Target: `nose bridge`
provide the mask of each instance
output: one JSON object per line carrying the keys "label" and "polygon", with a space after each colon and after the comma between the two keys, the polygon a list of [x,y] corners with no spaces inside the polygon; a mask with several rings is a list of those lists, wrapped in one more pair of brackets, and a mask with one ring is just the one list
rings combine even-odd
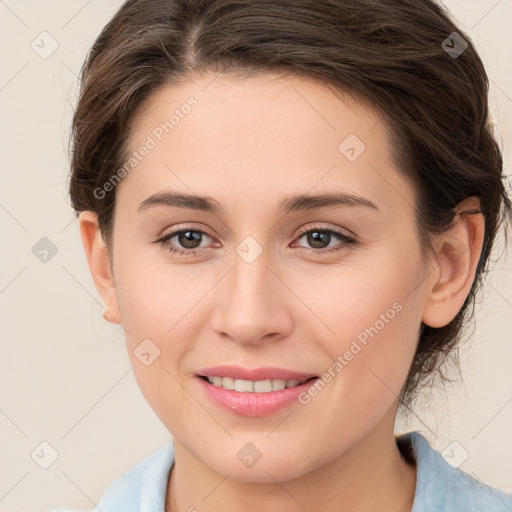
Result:
{"label": "nose bridge", "polygon": [[276,289],[279,285],[278,280],[274,274],[269,268],[272,259],[261,246],[257,248],[253,240],[247,240],[238,246],[234,255],[232,269],[226,277],[216,309],[214,326],[217,332],[227,334],[241,343],[254,343],[269,334],[279,334],[284,335],[291,327],[291,319],[284,303],[282,294]]}
{"label": "nose bridge", "polygon": [[[270,281],[275,278],[267,267],[270,259],[265,251],[263,252],[254,259],[245,257],[244,253],[240,254],[244,247],[243,244],[237,248],[237,253],[234,258],[230,281],[228,294],[230,298],[229,303],[230,308],[235,314],[240,325],[255,323],[261,319],[260,315],[264,314],[269,307],[269,302],[271,298],[269,293]],[[249,256],[254,249],[249,246],[249,251],[245,254]]]}
{"label": "nose bridge", "polygon": [[[263,306],[266,301],[267,297],[265,292],[268,291],[269,282],[271,278],[275,278],[267,267],[270,259],[267,255],[262,253],[255,258],[246,259],[244,255],[240,255],[243,245],[237,248],[237,253],[234,259],[230,285],[233,305],[238,305],[242,307],[254,302],[252,307],[259,304]],[[252,249],[250,248],[247,254],[249,255]]]}

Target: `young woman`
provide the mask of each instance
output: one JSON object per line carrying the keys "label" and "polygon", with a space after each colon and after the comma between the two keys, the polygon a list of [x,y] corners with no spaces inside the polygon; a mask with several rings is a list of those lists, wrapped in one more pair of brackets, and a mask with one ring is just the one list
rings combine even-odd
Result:
{"label": "young woman", "polygon": [[501,153],[489,127],[486,72],[471,42],[438,4],[428,0],[276,0],[131,0],[125,3],[99,36],[83,68],[81,92],[74,119],[71,194],[92,276],[105,304],[105,319],[123,326],[135,377],[146,399],[173,436],[173,441],[135,466],[107,489],[96,509],[103,512],[268,511],[503,511],[512,509],[512,496],[479,482],[447,463],[417,431],[395,438],[394,423],[398,406],[410,403],[419,387],[436,373],[457,342],[468,319],[500,225],[512,212],[503,182]]}

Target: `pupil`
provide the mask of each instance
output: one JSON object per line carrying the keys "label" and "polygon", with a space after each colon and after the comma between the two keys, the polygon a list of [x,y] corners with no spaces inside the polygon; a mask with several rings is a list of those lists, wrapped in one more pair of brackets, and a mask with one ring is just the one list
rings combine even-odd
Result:
{"label": "pupil", "polygon": [[[200,233],[192,231],[185,231],[179,234],[179,241],[182,246],[188,249],[192,249],[197,247],[198,245],[194,245],[194,242],[199,242],[200,244]],[[188,245],[191,243],[193,245]]]}
{"label": "pupil", "polygon": [[[315,248],[321,248],[323,247],[322,243],[327,243],[327,246],[330,240],[330,235],[329,233],[325,233],[314,231],[309,233],[308,238],[308,243]],[[325,239],[322,242],[322,238]],[[328,239],[326,241],[325,238],[326,238]]]}

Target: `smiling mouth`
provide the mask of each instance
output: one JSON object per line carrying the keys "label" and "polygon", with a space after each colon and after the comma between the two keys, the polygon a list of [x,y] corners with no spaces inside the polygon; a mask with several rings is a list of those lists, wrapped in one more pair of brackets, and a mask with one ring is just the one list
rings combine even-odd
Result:
{"label": "smiling mouth", "polygon": [[297,387],[310,381],[317,379],[319,377],[312,377],[301,380],[291,379],[292,380],[276,379],[269,379],[256,381],[240,379],[235,379],[230,377],[208,376],[201,376],[199,377],[213,386],[222,388],[233,391],[253,393],[268,393],[274,391],[280,391],[286,388],[290,388]]}

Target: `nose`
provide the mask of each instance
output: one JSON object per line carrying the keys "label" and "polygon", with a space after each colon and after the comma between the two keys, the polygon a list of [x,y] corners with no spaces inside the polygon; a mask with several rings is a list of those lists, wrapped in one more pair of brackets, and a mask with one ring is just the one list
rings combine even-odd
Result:
{"label": "nose", "polygon": [[235,254],[233,267],[219,285],[216,298],[218,301],[213,313],[212,324],[213,328],[218,335],[235,340],[244,345],[256,345],[281,339],[288,336],[293,328],[293,320],[290,307],[293,307],[293,295],[278,276],[278,272],[270,267],[264,251],[255,261],[249,263]]}

